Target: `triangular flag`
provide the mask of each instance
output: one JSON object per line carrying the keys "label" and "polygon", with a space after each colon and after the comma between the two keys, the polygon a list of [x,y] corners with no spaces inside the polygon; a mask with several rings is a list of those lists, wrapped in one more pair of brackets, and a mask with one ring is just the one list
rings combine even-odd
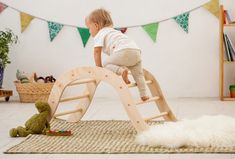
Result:
{"label": "triangular flag", "polygon": [[85,47],[87,43],[90,36],[89,29],[85,28],[83,28],[77,27],[77,31],[78,30],[82,40],[83,44],[84,48]]}
{"label": "triangular flag", "polygon": [[4,4],[0,2],[0,13],[6,8],[8,7]]}
{"label": "triangular flag", "polygon": [[143,28],[154,42],[156,42],[157,33],[158,31],[159,23],[154,23],[145,25],[142,26]]}
{"label": "triangular flag", "polygon": [[22,13],[20,13],[21,23],[21,32],[25,32],[24,31],[30,23],[31,21],[34,17],[32,17],[32,16],[25,13],[20,12]]}
{"label": "triangular flag", "polygon": [[204,5],[203,7],[213,14],[217,17],[219,18],[219,0],[211,0],[211,1]]}
{"label": "triangular flag", "polygon": [[50,41],[54,41],[53,40],[57,35],[60,31],[62,29],[63,25],[58,23],[52,22],[48,22],[48,25],[50,37]]}
{"label": "triangular flag", "polygon": [[116,28],[116,30],[118,30],[122,32],[123,33],[125,33],[127,30],[127,28]]}
{"label": "triangular flag", "polygon": [[189,12],[187,13],[185,13],[178,16],[174,17],[175,21],[179,24],[182,29],[183,27],[183,29],[187,34],[188,32],[188,26]]}

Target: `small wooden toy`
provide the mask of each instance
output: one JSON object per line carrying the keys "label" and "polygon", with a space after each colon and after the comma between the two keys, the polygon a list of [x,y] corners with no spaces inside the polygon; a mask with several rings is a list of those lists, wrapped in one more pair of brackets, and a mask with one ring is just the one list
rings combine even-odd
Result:
{"label": "small wooden toy", "polygon": [[48,130],[47,132],[46,130],[46,135],[51,136],[71,136],[72,135],[71,131],[59,130]]}

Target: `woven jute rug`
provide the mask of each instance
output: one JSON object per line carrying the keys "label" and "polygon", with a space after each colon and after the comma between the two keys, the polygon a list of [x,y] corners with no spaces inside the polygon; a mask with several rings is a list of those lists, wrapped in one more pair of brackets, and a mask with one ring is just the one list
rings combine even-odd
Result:
{"label": "woven jute rug", "polygon": [[[195,147],[173,148],[154,147],[148,146],[139,145],[135,142],[135,138],[136,132],[129,121],[110,120],[102,121],[98,120],[88,121],[81,121],[77,123],[69,123],[63,120],[58,119],[54,119],[51,124],[52,129],[71,130],[73,134],[72,136],[57,136],[35,135],[30,135],[17,145],[9,149],[3,153],[14,154],[18,153],[23,154],[54,154],[52,153],[59,154],[61,153],[66,154],[111,154],[109,153],[115,154],[146,153],[235,153],[235,147],[227,148],[219,147],[215,148],[211,147],[200,147],[202,148]],[[154,124],[162,124],[160,123],[151,123]]]}

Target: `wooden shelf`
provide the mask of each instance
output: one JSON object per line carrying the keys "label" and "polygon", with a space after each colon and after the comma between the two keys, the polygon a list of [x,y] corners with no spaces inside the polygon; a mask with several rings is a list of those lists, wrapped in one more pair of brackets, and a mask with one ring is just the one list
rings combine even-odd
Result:
{"label": "wooden shelf", "polygon": [[[224,41],[224,28],[227,27],[234,27],[235,30],[235,24],[224,24],[224,8],[221,4],[220,8],[219,21],[219,29],[220,33],[219,35],[220,39],[219,41],[220,49],[219,66],[219,93],[221,101],[235,101],[235,98],[232,98],[224,95],[225,85],[224,78],[225,80],[225,72],[224,74],[225,65],[230,64],[235,64],[235,61],[231,61],[223,60],[227,58],[225,58]],[[230,88],[226,87],[226,90]]]}
{"label": "wooden shelf", "polygon": [[227,64],[235,64],[235,61],[228,61],[224,60],[224,63]]}
{"label": "wooden shelf", "polygon": [[231,27],[235,26],[235,23],[231,24],[225,24],[222,26],[227,27],[231,26]]}
{"label": "wooden shelf", "polygon": [[231,97],[226,96],[221,99],[224,101],[235,101],[235,98],[231,98]]}

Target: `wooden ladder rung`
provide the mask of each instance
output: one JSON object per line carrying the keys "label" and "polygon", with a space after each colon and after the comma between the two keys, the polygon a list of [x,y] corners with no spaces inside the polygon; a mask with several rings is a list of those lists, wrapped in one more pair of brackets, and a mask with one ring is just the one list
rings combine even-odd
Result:
{"label": "wooden ladder rung", "polygon": [[149,121],[153,119],[159,118],[163,116],[168,115],[168,112],[162,112],[161,114],[154,116],[144,119],[145,121]]}
{"label": "wooden ladder rung", "polygon": [[147,103],[158,100],[160,97],[158,96],[154,96],[156,97],[153,97],[145,101],[140,101],[136,102],[136,105],[138,105],[142,104]]}
{"label": "wooden ladder rung", "polygon": [[85,95],[71,97],[66,98],[62,98],[59,102],[64,102],[68,101],[75,100],[83,98],[88,98],[89,96],[89,94],[83,94]]}
{"label": "wooden ladder rung", "polygon": [[[132,82],[134,83],[131,83],[127,85],[129,88],[136,87],[137,86],[136,82]],[[150,80],[146,80],[145,83],[147,84],[151,84],[153,82]]]}
{"label": "wooden ladder rung", "polygon": [[68,86],[80,85],[81,84],[87,83],[96,82],[96,80],[94,79],[80,79],[82,80],[78,80],[74,82],[69,84]]}
{"label": "wooden ladder rung", "polygon": [[63,116],[64,115],[71,114],[77,112],[82,112],[82,109],[79,109],[75,110],[67,111],[55,114],[54,117]]}

